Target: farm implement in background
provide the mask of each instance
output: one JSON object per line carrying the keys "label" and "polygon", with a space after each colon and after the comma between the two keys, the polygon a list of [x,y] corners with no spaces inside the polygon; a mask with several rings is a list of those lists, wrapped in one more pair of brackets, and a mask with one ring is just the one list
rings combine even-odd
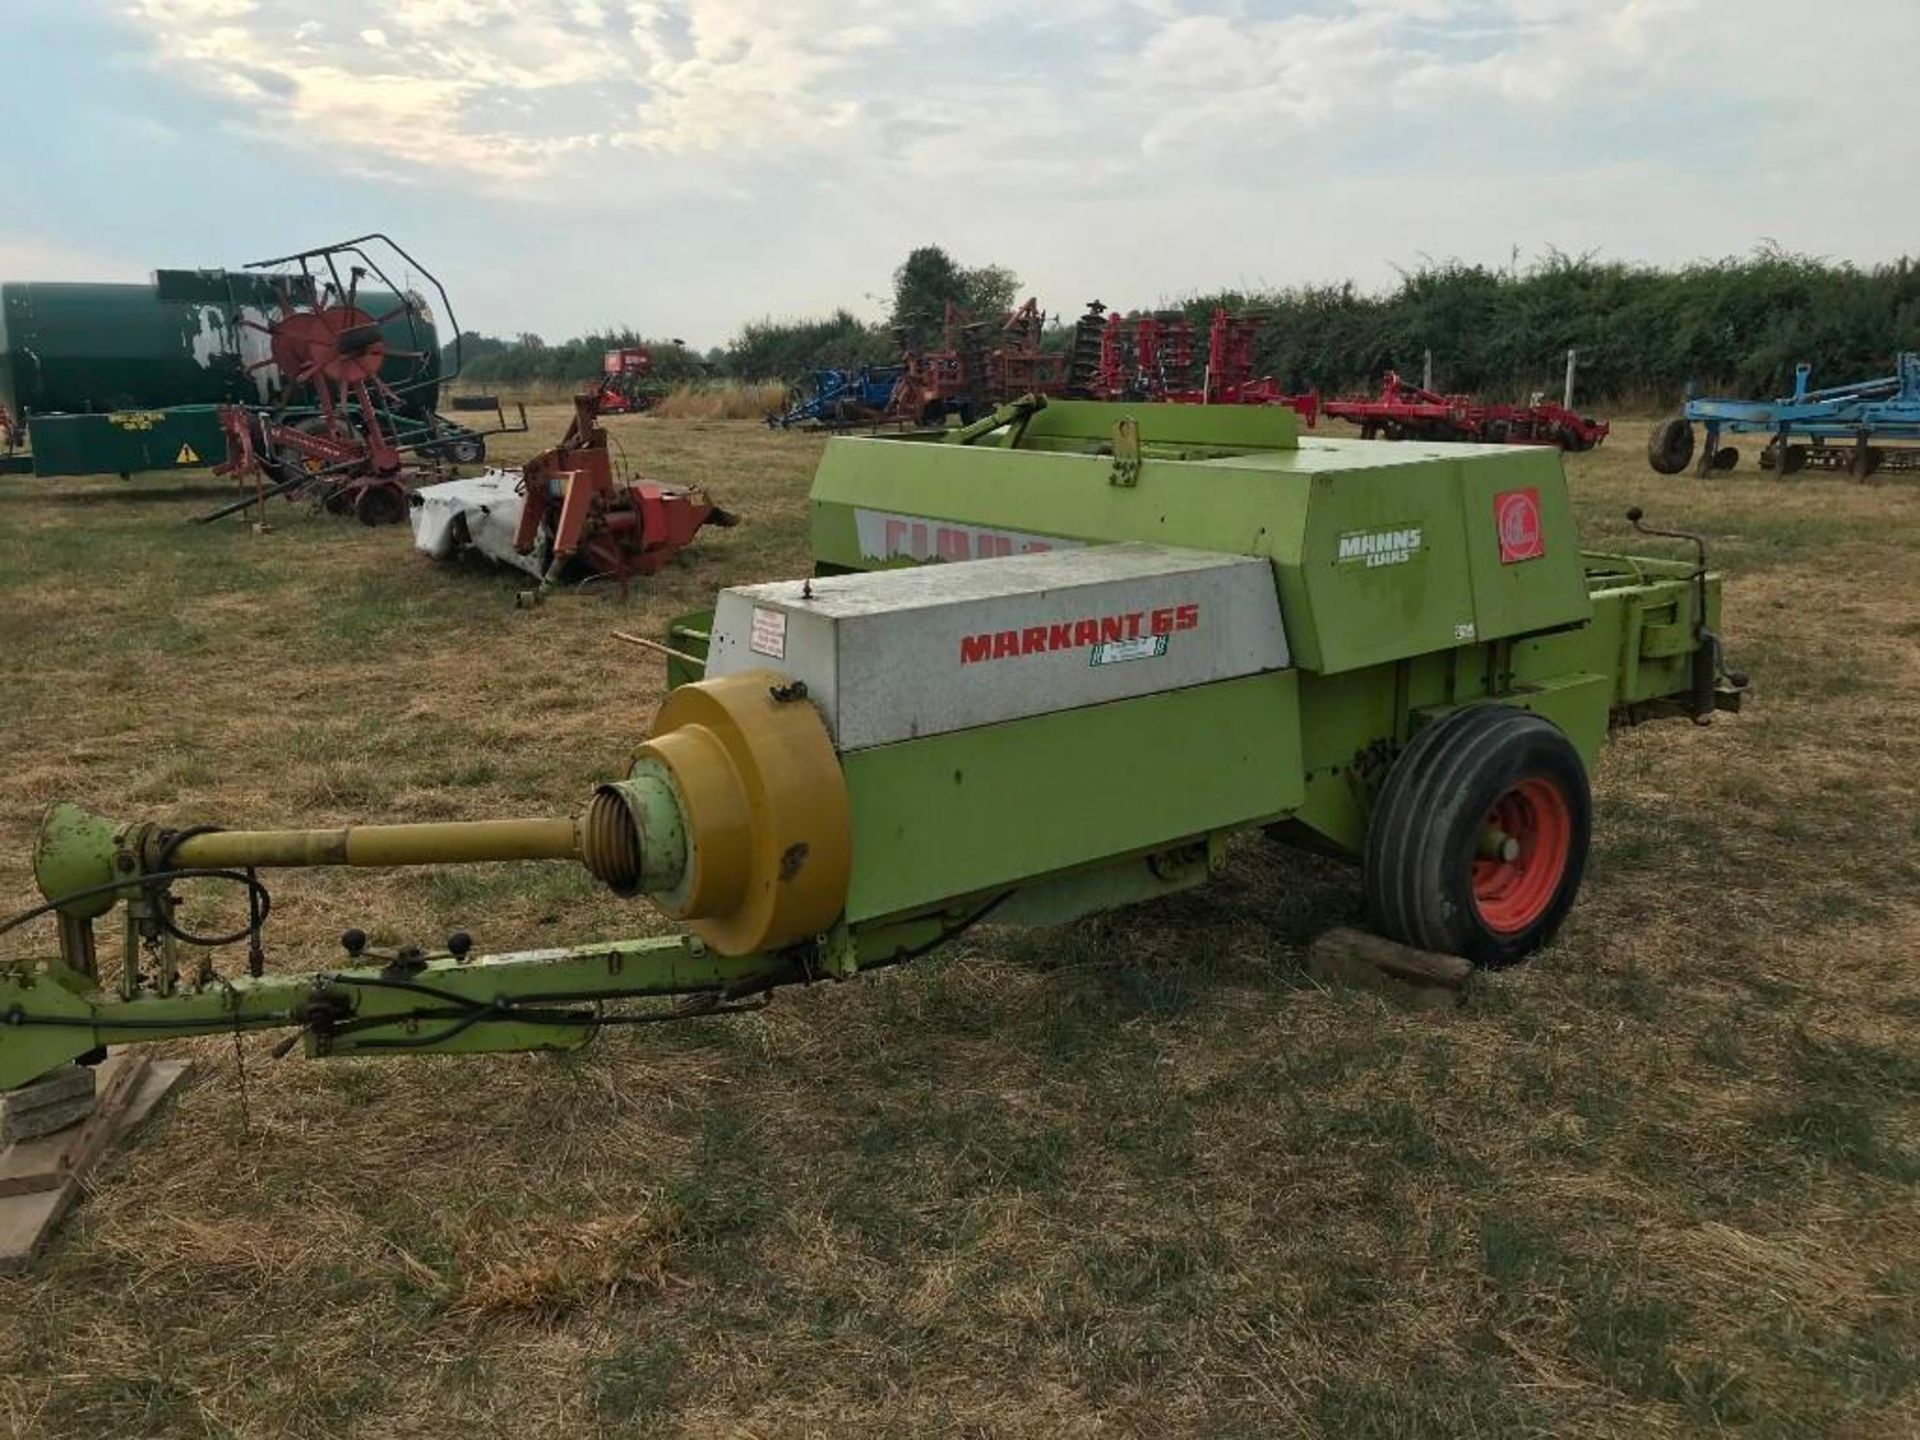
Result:
{"label": "farm implement in background", "polygon": [[941,348],[916,352],[903,339],[902,374],[884,418],[908,425],[936,425],[952,417],[965,425],[1012,397],[1028,393],[1056,395],[1068,389],[1070,353],[1045,349],[1042,344],[1047,317],[1032,297],[994,323],[973,319],[949,302],[943,316]]}
{"label": "farm implement in background", "polygon": [[788,392],[786,410],[766,416],[769,428],[785,429],[797,427],[838,428],[875,423],[887,418],[897,390],[907,369],[903,364],[865,365],[853,368],[829,368],[813,371],[808,390],[796,386]]}
{"label": "farm implement in background", "polygon": [[1581,414],[1565,405],[1539,398],[1526,405],[1480,401],[1467,394],[1443,394],[1403,379],[1397,372],[1388,371],[1378,396],[1323,401],[1324,414],[1358,425],[1365,439],[1420,440],[1557,447],[1574,453],[1591,450],[1608,436],[1610,424]]}
{"label": "farm implement in background", "polygon": [[1048,316],[1031,297],[995,323],[973,319],[951,303],[945,309],[940,348],[916,352],[902,336],[902,375],[885,417],[904,425],[939,425],[952,418],[964,426],[1013,396],[1030,393],[1056,396],[1070,390],[1073,358],[1069,351],[1049,350],[1042,344]]}
{"label": "farm implement in background", "polygon": [[[450,464],[483,460],[485,433],[437,414],[441,386],[457,374],[461,350],[446,294],[434,277],[385,235],[373,234],[241,269],[160,270],[149,284],[0,284],[0,407],[8,411],[15,449],[6,468],[46,477],[204,469],[219,464],[253,482],[252,504],[264,492],[313,494],[351,511],[396,472],[396,453]],[[429,286],[455,335],[443,374],[438,322],[416,280]],[[398,518],[391,495],[367,499],[362,515],[373,520]]]}
{"label": "farm implement in background", "polygon": [[[208,522],[256,505],[264,524],[267,497],[310,498],[331,513],[352,513],[367,525],[398,523],[407,517],[411,465],[478,464],[485,459],[485,434],[527,429],[523,407],[519,425],[510,427],[496,408],[497,427],[484,432],[443,419],[434,412],[443,378],[428,307],[418,293],[398,285],[371,251],[382,248],[391,267],[403,263],[432,285],[451,322],[450,304],[440,282],[384,235],[363,237],[249,265],[273,297],[264,315],[240,314],[234,325],[259,336],[266,352],[246,366],[247,373],[270,372],[277,380],[272,406],[233,405],[217,411],[226,453],[213,470],[253,489],[246,498],[201,517]],[[370,277],[386,288],[368,293],[362,286]]]}
{"label": "farm implement in background", "polygon": [[595,393],[576,395],[572,420],[558,444],[531,459],[519,472],[500,470],[422,487],[410,497],[415,547],[441,560],[469,548],[531,574],[540,586],[520,596],[523,603],[533,604],[563,581],[616,580],[624,594],[631,579],[655,574],[692,540],[704,525],[732,526],[738,518],[714,503],[704,490],[616,474],[607,430],[599,423]]}
{"label": "farm implement in background", "polygon": [[[1399,942],[1493,966],[1521,960],[1550,938],[1577,899],[1594,807],[1588,778],[1610,724],[1672,714],[1704,722],[1741,699],[1717,642],[1720,583],[1702,559],[1582,553],[1560,457],[1538,449],[1397,460],[1352,439],[1298,445],[1298,417],[1272,406],[1112,406],[1031,396],[949,433],[830,440],[812,491],[815,575],[723,590],[710,620],[676,627],[682,672],[628,763],[572,805],[535,818],[255,831],[109,818],[66,803],[50,808],[29,863],[44,903],[0,923],[0,936],[46,918],[54,944],[0,964],[0,1087],[16,1087],[109,1045],[282,1029],[317,1057],[576,1049],[605,1027],[727,1015],[759,1006],[779,987],[836,981],[915,960],[982,925],[1043,926],[1188,890],[1222,873],[1230,839],[1258,833],[1351,857],[1378,930]],[[425,866],[494,861],[576,864],[619,896],[645,899],[679,930],[488,955],[464,929],[435,942],[375,946],[358,927],[342,933],[343,957],[308,973],[267,961],[268,872],[281,868]],[[181,891],[209,881],[244,891],[244,919],[220,936],[184,927]],[[587,398],[554,455],[562,516],[601,442]],[[217,963],[220,946],[244,946],[246,965]]]}
{"label": "farm implement in background", "polygon": [[1216,306],[1209,320],[1205,361],[1196,376],[1191,322],[1177,311],[1128,319],[1116,312],[1102,316],[1103,306],[1094,301],[1077,325],[1072,350],[1074,361],[1068,391],[1091,398],[1189,404],[1268,405],[1291,409],[1309,426],[1316,424],[1321,409],[1318,393],[1289,394],[1273,376],[1255,376],[1254,340],[1268,317],[1259,311],[1232,312]]}
{"label": "farm implement in background", "polygon": [[1704,444],[1699,448],[1696,473],[1701,476],[1734,468],[1739,450],[1721,443],[1726,434],[1760,434],[1770,437],[1760,457],[1760,465],[1786,476],[1810,469],[1844,471],[1862,480],[1882,470],[1910,472],[1920,467],[1920,353],[1901,352],[1892,375],[1817,390],[1810,388],[1811,364],[1797,365],[1793,394],[1771,401],[1689,397],[1681,414],[1656,422],[1647,439],[1649,464],[1660,474],[1678,474],[1695,461],[1695,423],[1703,426]]}
{"label": "farm implement in background", "polygon": [[786,409],[766,417],[773,428],[847,429],[865,425],[934,426],[956,418],[963,426],[1007,399],[1027,393],[1057,395],[1069,390],[1070,353],[1043,348],[1047,316],[1031,297],[995,323],[973,319],[950,302],[944,311],[939,348],[916,350],[904,332],[900,333],[901,359],[895,364],[822,369],[813,372],[809,389],[794,388],[788,395]]}
{"label": "farm implement in background", "polygon": [[652,352],[647,346],[626,346],[604,351],[602,374],[589,391],[596,399],[596,414],[615,415],[641,413],[649,409],[668,392],[667,384],[655,375]]}

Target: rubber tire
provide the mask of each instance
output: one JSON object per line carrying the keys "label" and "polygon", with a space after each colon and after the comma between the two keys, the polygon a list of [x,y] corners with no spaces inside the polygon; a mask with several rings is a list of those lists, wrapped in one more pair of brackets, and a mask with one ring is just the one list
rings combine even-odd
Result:
{"label": "rubber tire", "polygon": [[1685,470],[1693,458],[1695,441],[1691,424],[1684,416],[1672,416],[1655,423],[1649,433],[1647,447],[1649,464],[1656,472],[1667,475],[1679,474]]}
{"label": "rubber tire", "polygon": [[[1462,956],[1480,967],[1497,968],[1518,962],[1550,940],[1577,898],[1590,848],[1592,801],[1585,765],[1564,732],[1543,717],[1501,703],[1485,702],[1457,710],[1419,730],[1389,771],[1369,821],[1363,865],[1364,887],[1372,924],[1381,935],[1418,948]],[[1504,935],[1485,926],[1472,897],[1473,866],[1483,824],[1494,803],[1517,783],[1533,777],[1552,783],[1566,802],[1571,825],[1567,861],[1557,889],[1537,920],[1524,930]]]}
{"label": "rubber tire", "polygon": [[448,461],[456,464],[475,465],[484,463],[486,456],[486,445],[483,437],[472,435],[450,440],[443,445],[442,452]]}
{"label": "rubber tire", "polygon": [[405,493],[388,484],[375,484],[363,489],[353,505],[353,512],[361,524],[371,527],[400,523],[408,518],[408,499]]}

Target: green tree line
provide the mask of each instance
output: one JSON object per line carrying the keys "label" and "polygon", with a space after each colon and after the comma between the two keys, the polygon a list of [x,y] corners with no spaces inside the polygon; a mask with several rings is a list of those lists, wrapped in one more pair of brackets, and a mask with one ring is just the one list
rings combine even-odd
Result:
{"label": "green tree line", "polygon": [[[1417,380],[1425,352],[1432,351],[1437,386],[1503,399],[1542,389],[1557,394],[1567,349],[1579,351],[1579,400],[1589,406],[1636,399],[1676,400],[1690,381],[1706,392],[1766,396],[1788,391],[1798,361],[1812,362],[1816,386],[1889,373],[1896,350],[1920,346],[1920,268],[1910,259],[1864,268],[1765,248],[1750,255],[1668,269],[1553,253],[1530,265],[1497,268],[1453,263],[1426,265],[1404,273],[1393,288],[1369,293],[1350,283],[1194,295],[1171,306],[1195,322],[1197,359],[1204,359],[1205,326],[1215,306],[1265,315],[1255,348],[1256,366],[1292,389],[1336,393],[1371,389],[1390,368]],[[1018,292],[1017,277],[1000,265],[965,270],[935,247],[921,247],[895,273],[892,311],[883,323],[866,322],[844,308],[820,319],[756,320],[708,359],[712,372],[748,380],[800,380],[811,369],[895,360],[902,331],[927,344],[949,299],[982,318],[1004,312]],[[480,340],[501,348],[469,362],[468,376],[502,380],[587,378],[615,338],[594,336],[552,347]],[[1074,315],[1058,316],[1048,342],[1063,345]]]}
{"label": "green tree line", "polygon": [[461,380],[485,384],[508,385],[572,386],[600,377],[605,351],[644,345],[651,353],[655,376],[670,383],[702,378],[725,360],[722,353],[705,359],[677,339],[650,338],[630,328],[619,328],[549,344],[530,332],[506,339],[462,331],[457,348],[452,340],[442,348],[442,372],[451,375],[457,362]]}

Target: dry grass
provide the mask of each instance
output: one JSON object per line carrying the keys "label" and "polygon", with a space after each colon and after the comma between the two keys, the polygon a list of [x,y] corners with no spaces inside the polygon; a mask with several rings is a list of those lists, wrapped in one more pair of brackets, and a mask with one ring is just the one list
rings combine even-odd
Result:
{"label": "dry grass", "polygon": [[[683,420],[758,420],[785,408],[787,387],[779,382],[752,383],[731,380],[678,384],[657,401],[650,412],[657,418]],[[568,403],[582,384],[530,384],[495,385],[456,385],[453,392],[499,394],[507,405],[519,401],[534,407]]]}
{"label": "dry grass", "polygon": [[[1708,532],[1729,575],[1727,632],[1758,693],[1751,713],[1703,731],[1672,724],[1618,736],[1599,776],[1600,837],[1586,896],[1553,952],[1486,985],[1468,1011],[1438,1019],[1306,984],[1296,963],[1309,936],[1360,911],[1350,870],[1250,843],[1210,891],[1035,937],[988,934],[906,971],[786,997],[764,1016],[607,1037],[579,1056],[272,1064],[261,1041],[196,1043],[197,1079],[92,1195],[38,1275],[0,1283],[0,1430],[32,1436],[1078,1435],[1911,1434],[1920,1429],[1920,734],[1920,485],[1737,476],[1708,484],[1652,476],[1627,425],[1608,448],[1570,462],[1589,539],[1619,543],[1627,504]],[[806,485],[820,442],[739,422],[616,420],[627,456],[663,478],[702,481],[749,523],[711,536],[626,604],[594,592],[516,613],[513,578],[420,561],[401,536],[288,511],[272,536],[180,524],[219,492],[182,496],[178,482],[1,486],[0,910],[32,898],[26,858],[37,811],[56,794],[182,821],[477,816],[566,808],[620,760],[660,693],[657,666],[605,637],[702,605],[718,584],[802,569]],[[341,927],[424,940],[465,925],[490,949],[632,932],[655,922],[561,871],[501,866],[453,873],[289,876],[276,884],[275,966],[326,964]]]}
{"label": "dry grass", "polygon": [[775,382],[752,384],[730,381],[697,385],[679,385],[659,400],[653,408],[655,417],[674,420],[759,420],[784,408],[787,387]]}

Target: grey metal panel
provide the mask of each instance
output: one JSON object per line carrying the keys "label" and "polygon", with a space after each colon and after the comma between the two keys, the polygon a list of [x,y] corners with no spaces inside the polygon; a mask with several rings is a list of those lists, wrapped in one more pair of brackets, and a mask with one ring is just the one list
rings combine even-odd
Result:
{"label": "grey metal panel", "polygon": [[840,750],[851,750],[1284,668],[1290,663],[1272,570],[1267,560],[1143,544],[1124,544],[734,588],[721,592],[706,671],[714,677],[762,667],[805,681]]}

